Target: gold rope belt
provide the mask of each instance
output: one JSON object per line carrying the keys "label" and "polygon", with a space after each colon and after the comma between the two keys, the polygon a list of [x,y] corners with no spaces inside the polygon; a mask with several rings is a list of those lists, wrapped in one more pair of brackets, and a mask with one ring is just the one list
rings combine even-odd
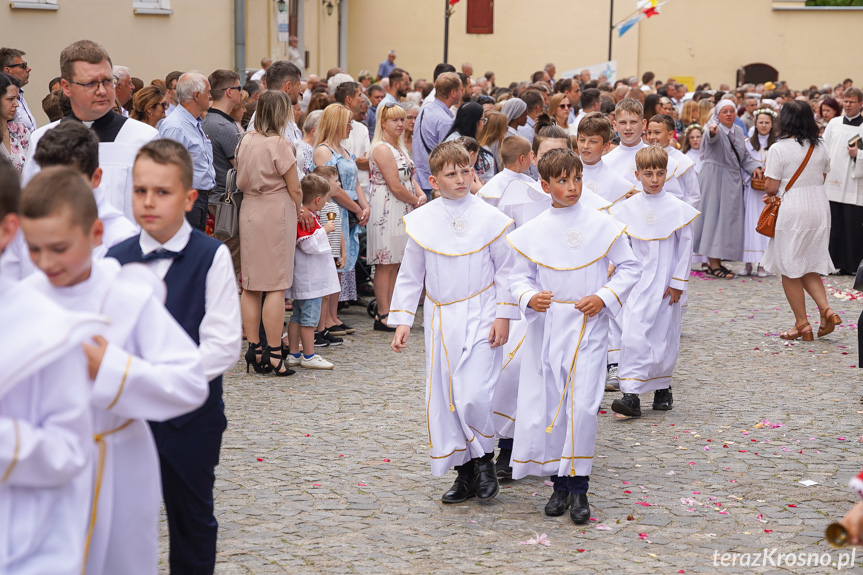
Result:
{"label": "gold rope belt", "polygon": [[429,386],[427,404],[427,423],[429,435],[429,449],[433,447],[431,438],[429,413],[432,388],[434,361],[434,351],[435,347],[434,340],[434,325],[435,315],[437,312],[438,318],[438,325],[440,332],[441,343],[444,350],[448,369],[449,383],[449,411],[452,412],[456,409],[453,402],[453,388],[451,367],[445,342],[443,333],[442,320],[442,314],[440,308],[469,300],[481,294],[494,286],[494,281],[492,283],[473,295],[464,298],[449,302],[443,303],[436,301],[426,290],[426,297],[434,304],[430,326],[432,337],[431,358],[429,378]]}
{"label": "gold rope belt", "polygon": [[97,472],[92,502],[90,523],[88,529],[87,536],[85,544],[84,557],[82,568],[82,575],[86,574],[86,565],[91,541],[97,518],[98,504],[105,465],[107,445],[105,439],[106,437],[119,432],[125,429],[136,420],[130,419],[120,426],[114,429],[94,435],[94,440],[98,447],[98,455]]}

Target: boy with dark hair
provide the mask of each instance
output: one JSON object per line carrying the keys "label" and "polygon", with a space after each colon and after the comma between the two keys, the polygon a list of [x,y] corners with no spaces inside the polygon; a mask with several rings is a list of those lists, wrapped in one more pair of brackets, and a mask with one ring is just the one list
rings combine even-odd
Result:
{"label": "boy with dark hair", "polygon": [[578,134],[577,138],[579,155],[583,165],[583,184],[585,188],[601,196],[608,201],[614,203],[620,201],[636,187],[603,162],[603,154],[607,152],[613,132],[612,123],[600,113],[595,112],[585,115],[578,127]]}
{"label": "boy with dark hair", "polygon": [[145,420],[161,421],[180,416],[202,405],[207,393],[200,355],[191,340],[161,304],[165,289],[159,280],[140,266],[123,269],[113,258],[94,259],[91,252],[100,243],[102,228],[91,188],[76,169],[67,167],[53,167],[40,171],[23,190],[21,201],[21,225],[34,263],[39,270],[22,282],[22,287],[45,295],[68,309],[106,315],[111,323],[89,344],[83,345],[93,386],[89,395],[96,442],[98,457],[94,470],[95,483],[84,555],[86,572],[145,574],[158,571],[158,525],[160,505],[159,467],[154,444]]}
{"label": "boy with dark hair", "polygon": [[[512,460],[514,480],[529,475],[550,475],[555,488],[545,508],[547,516],[560,516],[569,508],[572,521],[578,524],[586,523],[591,515],[587,495],[597,428],[597,413],[602,395],[609,315],[618,314],[642,270],[623,234],[625,227],[605,214],[580,204],[582,164],[574,152],[567,149],[556,149],[544,154],[538,165],[543,190],[552,197],[552,207],[506,236],[516,253],[509,289],[529,323],[524,352],[534,361],[522,362]],[[610,262],[617,266],[617,272],[609,279],[607,273]]]}
{"label": "boy with dark hair", "polygon": [[636,155],[637,175],[644,191],[610,208],[613,217],[624,224],[634,252],[645,271],[634,288],[624,307],[619,376],[623,397],[614,400],[611,407],[616,413],[636,417],[641,415],[639,394],[654,390],[653,410],[672,410],[671,377],[679,352],[682,313],[680,299],[687,286],[692,250],[692,222],[701,214],[696,209],[665,191],[668,153],[657,145],[641,149]]}
{"label": "boy with dark hair", "polygon": [[92,188],[98,210],[98,218],[102,221],[103,231],[100,245],[94,248],[93,255],[97,258],[104,257],[108,249],[138,233],[137,227],[107,200],[104,191],[99,187],[103,173],[99,165],[99,139],[94,132],[78,122],[61,122],[55,129],[46,132],[39,141],[33,158],[42,169],[54,166],[68,166],[77,169],[88,182]]}
{"label": "boy with dark hair", "polygon": [[[90,382],[87,373],[87,360],[81,346],[91,342],[90,336],[108,325],[104,317],[67,310],[46,296],[17,284],[4,284],[0,291],[3,303],[0,309],[0,386],[0,508],[5,510],[0,519],[0,573],[56,573],[62,575],[78,575],[83,562],[84,532],[89,510],[93,479],[90,469],[93,431],[90,409]],[[0,252],[6,249],[18,232],[19,176],[11,162],[0,156]]]}
{"label": "boy with dark hair", "polygon": [[213,511],[213,488],[223,432],[227,425],[222,398],[222,374],[238,360],[241,344],[241,323],[236,280],[229,250],[224,244],[191,227],[184,214],[193,208],[197,193],[192,186],[192,161],[183,145],[171,140],[156,140],[141,148],[134,164],[133,209],[142,233],[110,249],[107,257],[114,257],[123,264],[142,261],[167,287],[166,308],[199,347],[205,376],[209,383],[209,394],[201,407],[191,413],[160,423],[150,422],[161,465],[161,476],[170,540],[169,564],[172,572],[181,573],[199,572],[210,573],[214,569],[218,526]]}
{"label": "boy with dark hair", "polygon": [[456,142],[445,142],[433,150],[429,158],[429,184],[441,197],[403,217],[409,239],[399,272],[391,305],[389,325],[397,327],[391,347],[399,353],[405,348],[421,293],[425,287],[425,343],[428,378],[426,394],[429,448],[433,475],[441,476],[453,465],[459,473],[455,483],[442,497],[443,503],[458,503],[475,496],[483,501],[495,497],[499,490],[494,460],[494,426],[492,416],[492,399],[503,360],[501,346],[508,340],[509,320],[519,318],[518,308],[506,288],[513,253],[503,241],[503,235],[512,229],[512,220],[470,193],[472,170],[467,152]]}

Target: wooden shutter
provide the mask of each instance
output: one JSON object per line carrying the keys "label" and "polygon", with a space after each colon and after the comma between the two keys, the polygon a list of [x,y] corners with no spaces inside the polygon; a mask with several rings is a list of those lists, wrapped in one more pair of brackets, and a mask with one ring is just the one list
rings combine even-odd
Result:
{"label": "wooden shutter", "polygon": [[493,16],[494,0],[467,0],[467,34],[493,34]]}

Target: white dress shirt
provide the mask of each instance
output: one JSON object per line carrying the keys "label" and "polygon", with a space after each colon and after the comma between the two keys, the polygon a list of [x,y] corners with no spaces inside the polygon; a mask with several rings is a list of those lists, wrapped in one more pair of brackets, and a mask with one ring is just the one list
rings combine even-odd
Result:
{"label": "white dress shirt", "polygon": [[[224,245],[220,245],[216,252],[206,278],[205,305],[205,314],[199,329],[199,348],[206,377],[209,381],[222,374],[235,364],[240,354],[242,342],[241,319],[236,279],[229,249]],[[146,255],[160,249],[177,252],[182,251],[187,245],[192,232],[190,224],[185,219],[178,232],[162,245],[146,232],[142,230],[139,242],[143,254]],[[173,263],[173,259],[156,259],[145,263],[162,281]]]}

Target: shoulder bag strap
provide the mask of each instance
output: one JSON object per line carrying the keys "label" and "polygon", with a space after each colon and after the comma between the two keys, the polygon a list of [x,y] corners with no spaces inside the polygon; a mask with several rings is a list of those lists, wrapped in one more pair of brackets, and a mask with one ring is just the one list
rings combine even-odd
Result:
{"label": "shoulder bag strap", "polygon": [[789,190],[794,184],[802,173],[809,161],[812,155],[814,150],[814,146],[810,145],[809,149],[803,161],[789,182],[786,186],[785,191]]}
{"label": "shoulder bag strap", "polygon": [[422,119],[424,118],[424,114],[425,110],[421,110],[420,115],[423,117],[418,119],[417,126],[417,130],[420,136],[421,142],[427,153],[429,156],[432,151],[427,144],[423,136],[422,129]]}

